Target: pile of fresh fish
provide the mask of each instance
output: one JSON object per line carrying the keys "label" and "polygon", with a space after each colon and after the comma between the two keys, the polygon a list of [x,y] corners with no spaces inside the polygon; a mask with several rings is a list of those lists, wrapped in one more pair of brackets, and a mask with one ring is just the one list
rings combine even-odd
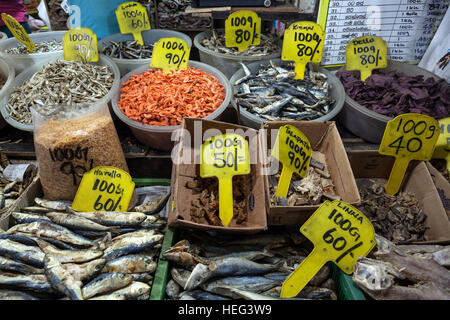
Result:
{"label": "pile of fresh fish", "polygon": [[50,201],[35,197],[35,206],[21,208],[21,212],[12,212],[11,216],[16,224],[0,235],[0,299],[45,299],[104,300],[148,299],[163,237],[160,229],[166,225],[166,221],[156,215],[150,215],[140,212],[77,212],[71,209],[71,202],[63,201]]}
{"label": "pile of fresh fish", "polygon": [[[57,51],[61,51],[63,50],[63,46],[62,41],[53,40],[49,40],[51,41],[34,42],[36,49],[33,53],[44,53]],[[9,48],[5,50],[6,55],[7,54],[28,54],[30,53],[26,47],[22,44],[19,43],[16,47]]]}
{"label": "pile of fresh fish", "polygon": [[113,58],[126,59],[150,59],[152,55],[153,48],[153,44],[144,44],[144,46],[139,45],[136,40],[131,40],[129,41],[116,42],[114,41],[109,41],[109,45],[103,49],[103,54]]}
{"label": "pile of fresh fish", "polygon": [[353,277],[354,282],[368,295],[373,299],[382,300],[450,300],[450,272],[448,268],[450,267],[450,246],[428,245],[401,245],[397,246],[383,237],[376,235],[377,249],[368,257],[359,257],[355,265]]}
{"label": "pile of fresh fish", "polygon": [[162,0],[158,2],[157,12],[158,14],[158,20],[159,28],[164,29],[201,29],[210,28],[212,21],[211,17],[204,17],[194,16],[193,14],[185,12],[186,8],[191,5],[192,0]]}
{"label": "pile of fresh fish", "polygon": [[259,45],[253,45],[249,46],[246,50],[239,52],[237,48],[233,47],[225,47],[225,32],[221,30],[217,31],[213,28],[212,33],[210,39],[206,38],[201,41],[201,44],[206,48],[215,52],[225,54],[244,56],[254,56],[252,57],[264,56],[273,54],[277,52],[281,52],[280,41],[274,34],[269,34],[267,35],[261,34],[261,40]]}
{"label": "pile of fresh fish", "polygon": [[114,81],[114,74],[107,65],[101,66],[75,61],[58,60],[52,63],[48,63],[43,69],[37,72],[29,79],[24,81],[23,84],[14,88],[5,107],[11,118],[23,124],[31,124],[32,122],[30,107],[34,105],[49,106],[64,104],[70,105],[75,104],[92,103],[104,97],[108,93],[112,86]]}
{"label": "pile of fresh fish", "polygon": [[[166,285],[166,295],[168,299],[183,300],[227,300],[232,299],[271,300],[280,299],[281,285],[288,276],[309,253],[311,249],[308,242],[297,230],[288,231],[284,229],[277,232],[271,231],[254,235],[226,236],[220,234],[213,237],[200,231],[180,233],[179,239],[183,239],[163,253],[164,258],[172,263],[170,272],[171,278]],[[295,299],[316,299],[333,300],[337,299],[335,283],[331,277],[330,267],[327,263],[316,275]]]}
{"label": "pile of fresh fish", "polygon": [[282,197],[274,197],[277,188],[281,173],[281,168],[276,175],[268,175],[271,204],[278,206],[300,206],[317,205],[327,200],[341,200],[340,196],[336,194],[335,188],[328,169],[323,160],[323,162],[317,159],[325,159],[325,156],[321,153],[317,151],[313,151],[312,158],[306,176],[302,178],[296,174],[293,175],[291,181],[288,193],[286,198]]}
{"label": "pile of fresh fish", "polygon": [[304,79],[294,79],[295,74],[293,63],[284,63],[278,65],[272,61],[266,65],[262,64],[256,72],[251,72],[247,66],[243,64],[244,76],[233,83],[236,102],[239,107],[265,120],[313,120],[321,117],[327,114],[333,109],[334,101],[330,94],[331,86],[328,82],[325,74],[313,70],[312,66],[309,62],[306,67]]}
{"label": "pile of fresh fish", "polygon": [[368,217],[374,227],[376,233],[397,244],[403,244],[421,241],[425,241],[426,239],[424,234],[427,228],[424,224],[427,216],[420,207],[418,199],[411,192],[402,191],[395,195],[386,195],[384,186],[369,179],[357,179],[358,188],[362,199],[361,204],[355,206]]}

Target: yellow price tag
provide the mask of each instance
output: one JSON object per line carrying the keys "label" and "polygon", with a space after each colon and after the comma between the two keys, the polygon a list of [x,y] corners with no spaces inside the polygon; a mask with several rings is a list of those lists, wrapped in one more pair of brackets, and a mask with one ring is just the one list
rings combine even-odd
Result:
{"label": "yellow price tag", "polygon": [[100,166],[92,169],[88,172],[84,174],[81,181],[73,202],[72,207],[74,211],[118,211],[123,212],[127,211],[128,206],[131,200],[135,185],[131,177],[126,171],[110,166]]}
{"label": "yellow price tag", "polygon": [[375,36],[362,36],[354,39],[349,42],[346,47],[346,70],[360,70],[361,81],[365,81],[371,74],[373,69],[386,68],[387,66],[387,43],[381,37]]}
{"label": "yellow price tag", "polygon": [[172,69],[179,70],[183,70],[187,69],[189,59],[190,51],[190,47],[185,40],[179,38],[172,37],[168,38],[162,38],[155,43],[154,46],[150,66],[154,68],[161,68],[165,74]]}
{"label": "yellow price tag", "polygon": [[97,36],[91,29],[82,27],[79,27],[68,30],[63,37],[62,42],[63,40],[64,59],[68,61],[77,60],[81,60],[84,62],[98,62],[99,59],[98,52]]}
{"label": "yellow price tag", "polygon": [[224,225],[228,226],[233,216],[233,201],[232,178],[236,175],[245,175],[250,173],[248,141],[238,134],[225,134],[212,137],[203,144],[201,150],[200,176],[203,178],[210,177],[217,177],[219,186],[219,217]]}
{"label": "yellow price tag", "polygon": [[432,158],[441,159],[446,159],[447,167],[448,172],[450,172],[450,118],[445,118],[440,120],[439,119],[440,130],[440,134],[436,144],[434,153]]}
{"label": "yellow price tag", "polygon": [[367,255],[376,244],[374,229],[370,221],[367,217],[354,207],[345,202],[336,200],[332,202],[326,200],[301,227],[300,232],[308,238],[314,245],[312,252],[306,257],[293,273],[290,274],[283,284],[280,297],[285,298],[295,297],[308,283],[326,262],[330,261],[334,262],[337,266],[347,274],[353,273],[353,267],[358,257]]}
{"label": "yellow price tag", "polygon": [[2,12],[1,17],[5,24],[17,40],[18,41],[25,45],[27,49],[30,53],[33,53],[36,49],[36,48],[30,37],[22,26],[15,18],[8,14]]}
{"label": "yellow price tag", "polygon": [[285,125],[280,127],[271,155],[279,160],[283,165],[275,196],[286,197],[289,189],[291,179],[294,172],[298,174],[302,178],[306,176],[310,163],[312,150],[310,143],[306,136],[297,128],[291,125]]}
{"label": "yellow price tag", "polygon": [[121,34],[126,34],[131,33],[139,45],[144,45],[144,43],[141,32],[146,30],[150,30],[151,28],[146,8],[138,2],[126,2],[119,5],[115,11]]}
{"label": "yellow price tag", "polygon": [[408,165],[411,160],[420,160],[427,161],[431,159],[436,142],[439,136],[439,125],[437,120],[425,115],[412,113],[399,115],[388,122],[379,148],[379,153],[385,155],[393,156],[396,158],[385,189],[387,194],[395,195],[399,190]]}
{"label": "yellow price tag", "polygon": [[296,74],[295,79],[303,79],[306,64],[309,62],[320,64],[322,57],[325,33],[322,28],[316,23],[308,21],[302,21],[291,24],[285,32],[282,50],[282,60],[293,61],[295,62],[295,70]]}
{"label": "yellow price tag", "polygon": [[241,52],[247,49],[251,45],[260,45],[261,27],[261,19],[255,12],[248,10],[242,10],[231,13],[225,21],[225,47],[237,47],[238,51]]}

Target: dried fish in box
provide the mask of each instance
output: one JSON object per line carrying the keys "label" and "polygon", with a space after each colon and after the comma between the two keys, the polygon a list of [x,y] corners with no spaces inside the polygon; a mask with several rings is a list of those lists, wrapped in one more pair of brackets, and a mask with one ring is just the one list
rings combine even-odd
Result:
{"label": "dried fish in box", "polygon": [[139,45],[136,40],[131,41],[114,42],[116,41],[109,41],[109,44],[103,50],[103,54],[113,58],[124,59],[150,59],[152,55],[153,48],[153,44],[144,44],[144,46]]}
{"label": "dried fish in box", "polygon": [[199,17],[189,13],[185,12],[186,8],[191,5],[192,0],[162,0],[158,2],[158,8],[157,6],[159,28],[164,29],[199,29],[210,28],[213,20],[209,17]]}
{"label": "dried fish in box", "polygon": [[[44,53],[57,51],[61,51],[63,50],[63,46],[62,41],[52,40],[48,41],[36,42],[34,42],[36,49],[32,54],[39,53]],[[18,46],[6,49],[5,52],[7,54],[31,54],[23,44],[19,43]]]}

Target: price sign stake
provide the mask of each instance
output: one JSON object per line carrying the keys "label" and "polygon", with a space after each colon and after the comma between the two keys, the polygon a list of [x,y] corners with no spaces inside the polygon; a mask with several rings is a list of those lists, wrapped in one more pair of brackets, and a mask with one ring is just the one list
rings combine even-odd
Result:
{"label": "price sign stake", "polygon": [[27,49],[30,53],[33,53],[36,49],[36,48],[30,37],[22,26],[15,18],[8,14],[2,12],[1,17],[5,24],[17,40],[18,41],[25,45]]}
{"label": "price sign stake", "polygon": [[225,47],[237,47],[239,52],[246,50],[250,45],[260,45],[261,25],[261,19],[255,12],[248,10],[242,10],[231,13],[225,21]]}
{"label": "price sign stake", "polygon": [[439,125],[437,120],[425,115],[412,113],[399,115],[388,122],[380,145],[379,152],[380,154],[392,156],[396,158],[385,189],[387,194],[394,195],[399,191],[401,185],[409,163],[412,159],[427,161],[431,159],[436,142],[439,136]]}
{"label": "price sign stake", "polygon": [[95,168],[84,174],[81,181],[73,202],[72,207],[75,211],[115,211],[126,212],[132,197],[135,185],[131,177],[126,171],[110,166],[100,166]]}
{"label": "price sign stake", "polygon": [[283,165],[275,196],[282,197],[286,197],[289,189],[291,179],[294,172],[298,174],[302,178],[306,176],[311,158],[312,149],[309,141],[305,135],[297,128],[291,125],[287,125],[280,127],[271,155],[279,160]]}
{"label": "price sign stake", "polygon": [[365,81],[371,74],[373,69],[386,68],[387,66],[387,43],[381,37],[375,36],[361,36],[363,37],[358,37],[350,41],[346,47],[346,70],[360,70],[361,81]]}
{"label": "price sign stake", "polygon": [[293,61],[295,62],[295,70],[296,74],[295,79],[304,79],[305,65],[309,62],[320,64],[322,57],[325,33],[319,25],[313,22],[306,21],[292,23],[285,32],[282,50],[282,60]]}
{"label": "price sign stake", "polygon": [[64,59],[68,61],[76,60],[80,60],[84,62],[98,62],[99,59],[98,52],[97,36],[91,29],[82,27],[79,27],[68,30],[63,37],[62,42],[63,40]]}
{"label": "price sign stake", "polygon": [[126,2],[119,5],[115,11],[120,30],[122,34],[126,34],[131,33],[139,45],[144,45],[144,43],[141,32],[146,30],[150,30],[151,28],[146,8],[138,2]]}
{"label": "price sign stake", "polygon": [[281,293],[281,298],[288,298],[295,297],[308,283],[326,262],[330,261],[334,262],[337,266],[347,274],[353,273],[353,267],[358,257],[367,255],[376,244],[375,236],[375,232],[370,220],[354,207],[345,202],[336,200],[332,202],[326,200],[301,227],[300,232],[304,235],[314,244],[314,248],[311,252],[288,278],[283,282]]}
{"label": "price sign stake", "polygon": [[217,177],[219,186],[219,217],[224,225],[228,226],[233,216],[233,201],[232,178],[236,175],[245,175],[250,173],[250,169],[248,143],[242,136],[235,134],[225,134],[212,137],[202,145],[200,171],[201,178],[213,177]]}
{"label": "price sign stake", "polygon": [[185,42],[187,41],[177,38],[172,37],[168,38],[162,38],[155,43],[154,46],[150,66],[154,68],[161,68],[164,73],[168,73],[172,69],[179,70],[183,70],[187,69],[190,53],[190,46]]}
{"label": "price sign stake", "polygon": [[446,159],[447,166],[447,170],[450,174],[450,118],[445,118],[440,120],[439,119],[440,130],[440,134],[436,144],[434,153],[432,158],[441,159]]}

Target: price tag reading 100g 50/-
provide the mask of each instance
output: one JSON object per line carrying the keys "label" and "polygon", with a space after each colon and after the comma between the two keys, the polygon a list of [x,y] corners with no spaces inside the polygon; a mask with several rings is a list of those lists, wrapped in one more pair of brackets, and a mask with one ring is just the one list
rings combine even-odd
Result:
{"label": "price tag reading 100g 50/-", "polygon": [[250,45],[260,45],[261,24],[261,20],[255,12],[247,10],[242,10],[231,13],[225,22],[225,47],[237,47],[239,52],[246,50]]}
{"label": "price tag reading 100g 50/-", "polygon": [[150,66],[154,68],[161,68],[165,74],[172,69],[179,70],[183,70],[187,69],[189,58],[190,52],[190,48],[184,39],[174,38],[162,38],[155,43],[154,46]]}
{"label": "price tag reading 100g 50/-", "polygon": [[354,39],[350,41],[346,48],[346,70],[360,70],[361,80],[364,81],[371,75],[373,69],[386,68],[387,66],[387,43],[381,38],[377,36],[362,36]]}
{"label": "price tag reading 100g 50/-", "polygon": [[282,285],[281,297],[288,298],[296,296],[308,283],[327,261],[333,261],[340,269],[350,275],[353,271],[353,267],[358,257],[367,255],[376,244],[374,228],[368,219],[358,210],[352,206],[342,201],[325,201],[301,227],[300,232],[308,238],[314,245],[314,249],[303,261],[294,272],[289,275]]}
{"label": "price tag reading 100g 50/-", "polygon": [[428,116],[420,114],[409,113],[400,115],[396,117],[388,122],[380,145],[379,152],[381,154],[393,156],[396,158],[386,186],[386,193],[392,195],[396,194],[399,190],[408,165],[411,160],[420,160],[427,161],[431,159],[436,142],[439,136],[439,126],[438,121]]}
{"label": "price tag reading 100g 50/-", "polygon": [[318,24],[308,21],[302,21],[291,24],[285,32],[282,50],[282,60],[291,61],[295,61],[295,70],[296,74],[295,79],[303,79],[306,64],[309,62],[320,64],[322,56],[323,50],[325,32],[323,30]]}
{"label": "price tag reading 100g 50/-", "polygon": [[202,145],[200,171],[201,178],[212,177],[217,177],[219,185],[219,217],[224,225],[228,226],[233,216],[233,199],[232,180],[233,176],[249,174],[250,170],[248,143],[242,136],[235,134],[226,134],[212,137]]}
{"label": "price tag reading 100g 50/-", "polygon": [[129,174],[125,171],[118,168],[107,166],[100,166],[95,168],[84,174],[71,207],[77,211],[127,211],[134,189],[134,184]]}

